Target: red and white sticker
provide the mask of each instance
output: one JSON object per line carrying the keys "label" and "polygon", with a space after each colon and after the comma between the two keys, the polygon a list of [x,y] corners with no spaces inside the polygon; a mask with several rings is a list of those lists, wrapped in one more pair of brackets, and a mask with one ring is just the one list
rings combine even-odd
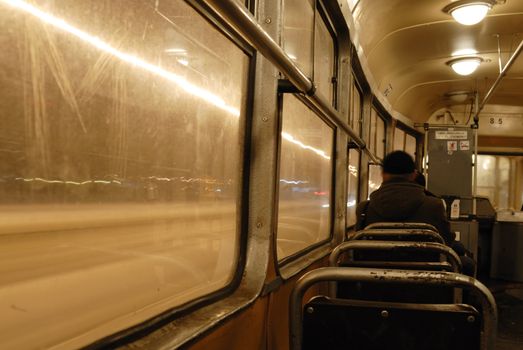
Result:
{"label": "red and white sticker", "polygon": [[447,141],[447,150],[450,151],[457,151],[458,149],[458,141]]}

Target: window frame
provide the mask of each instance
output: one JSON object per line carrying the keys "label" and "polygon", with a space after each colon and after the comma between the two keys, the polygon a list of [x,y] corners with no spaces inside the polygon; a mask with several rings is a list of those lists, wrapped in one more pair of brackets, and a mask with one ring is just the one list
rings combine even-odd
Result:
{"label": "window frame", "polygon": [[[388,132],[390,117],[384,115],[381,107],[373,103],[370,107],[371,111],[370,116],[371,119],[369,125],[369,137],[368,144],[370,145],[369,150],[371,150],[376,157],[382,159],[378,155],[378,142],[377,138],[378,134],[377,132],[378,128],[378,118],[382,121],[384,126],[383,135],[384,136],[383,143],[383,153],[384,157],[387,153]],[[376,127],[374,135],[372,133],[373,129],[372,128],[372,119],[373,115],[372,111],[375,111],[376,117]]]}
{"label": "window frame", "polygon": [[[335,27],[332,22],[328,15],[323,1],[319,0],[315,0],[315,2],[314,31],[316,28],[317,13],[326,26],[330,34],[333,43],[334,51],[333,70],[331,78],[331,82],[333,90],[332,98],[331,103],[334,109],[338,110],[338,88],[339,62],[339,51],[338,36],[336,32]],[[315,51],[316,47],[316,38],[314,34],[313,43],[313,60],[314,60]],[[313,82],[315,79],[315,66],[313,61]]]}
{"label": "window frame", "polygon": [[[347,150],[347,167],[346,165],[347,170],[346,183],[346,192],[345,194],[347,197],[345,201],[346,206],[348,200],[349,186],[349,178],[350,174],[348,170],[350,163],[350,151],[355,150],[358,154],[358,171],[356,191],[356,206],[360,202],[361,198],[361,175],[362,153],[361,149],[358,147],[353,147],[349,146]],[[355,227],[357,222],[353,224],[348,225],[348,210],[345,206],[345,225],[346,230]],[[355,213],[356,215],[356,210]]]}
{"label": "window frame", "polygon": [[[422,136],[420,133],[413,129],[408,126],[402,122],[398,120],[396,120],[396,124],[394,128],[394,132],[397,128],[404,132],[403,143],[403,147],[402,151],[405,151],[406,145],[407,135],[414,137],[416,143],[415,150],[415,155],[413,155],[414,160],[417,165],[418,163],[418,159],[420,159],[419,148],[420,144],[421,144],[420,140]],[[393,140],[395,137],[395,132],[394,135]]]}
{"label": "window frame", "polygon": [[[207,5],[196,0],[183,0],[189,6],[215,29],[219,35],[222,35],[243,52],[249,60],[247,73],[245,97],[246,101],[244,117],[241,117],[238,129],[240,148],[238,195],[236,201],[237,212],[236,223],[236,231],[238,235],[238,247],[236,268],[229,283],[222,288],[166,310],[146,320],[94,341],[88,344],[86,348],[110,348],[123,346],[142,337],[146,334],[163,327],[169,323],[192,312],[230,296],[240,286],[245,268],[248,241],[250,160],[252,125],[255,90],[256,50],[244,39],[234,34],[234,30],[222,19],[214,15],[212,11]],[[251,4],[253,0],[246,0],[246,6]]]}
{"label": "window frame", "polygon": [[[277,250],[278,227],[279,209],[279,184],[276,185],[273,207],[273,213],[274,223],[273,221],[274,232],[272,242],[272,251],[277,271],[281,275],[280,269],[295,261],[301,257],[330,242],[334,237],[334,227],[335,213],[334,209],[335,201],[334,191],[336,187],[336,160],[337,128],[335,124],[323,117],[319,110],[308,101],[300,95],[294,95],[305,107],[309,109],[324,123],[333,130],[332,147],[331,178],[331,182],[329,206],[329,234],[327,238],[321,241],[315,243],[280,260],[278,259]],[[280,176],[282,141],[281,135],[283,122],[283,100],[285,93],[278,93],[278,132],[277,155],[277,161],[276,172],[274,176],[275,180],[279,182]]]}
{"label": "window frame", "polygon": [[[272,252],[277,273],[281,276],[281,269],[289,266],[300,258],[325,245],[334,239],[335,209],[334,211],[335,200],[334,191],[336,187],[336,177],[337,149],[338,129],[336,125],[329,120],[325,118],[321,112],[301,95],[297,94],[295,96],[321,120],[333,129],[333,145],[331,177],[331,195],[329,207],[330,213],[329,237],[308,247],[278,261],[277,250],[277,229],[279,206],[279,186],[276,184],[275,202],[273,205],[273,221],[274,232],[272,242],[273,247]],[[334,46],[333,83],[333,94],[331,104],[337,110],[338,96],[339,56],[339,41],[337,32],[323,0],[314,0],[313,40],[312,45],[313,52],[312,59],[312,76],[314,82],[315,66],[315,48],[316,42],[315,38],[316,22],[319,16],[328,29],[333,41]],[[281,159],[281,139],[283,108],[283,97],[284,93],[278,93],[278,128],[277,161],[275,180],[279,180]]]}

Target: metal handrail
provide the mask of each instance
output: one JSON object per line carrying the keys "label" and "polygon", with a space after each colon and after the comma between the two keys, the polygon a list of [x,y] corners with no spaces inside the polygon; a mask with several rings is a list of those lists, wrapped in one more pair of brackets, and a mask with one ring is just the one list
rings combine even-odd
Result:
{"label": "metal handrail", "polygon": [[410,223],[406,222],[379,222],[368,225],[363,230],[378,229],[422,229],[431,230],[438,233],[438,231],[433,225],[425,223],[420,223],[414,222]]}
{"label": "metal handrail", "polygon": [[[415,242],[393,241],[376,241],[354,240],[344,242],[334,248],[329,257],[329,267],[339,267],[338,262],[339,258],[342,254],[352,250],[377,250],[394,252],[397,251],[411,251],[420,252],[418,251],[432,252],[444,255],[449,261],[454,273],[462,273],[462,263],[459,257],[453,249],[440,243],[428,242]],[[398,268],[412,270],[429,270],[433,271],[433,266],[428,262],[405,262],[401,268],[399,263],[394,266],[386,266],[388,262],[379,262],[373,261],[376,265],[367,267],[382,268]],[[332,281],[329,285],[329,293],[331,297],[336,297],[337,293],[337,283]],[[386,263],[379,266],[375,266],[379,263]],[[458,293],[455,293],[455,298],[458,298]],[[422,268],[424,264],[429,268]]]}
{"label": "metal handrail", "polygon": [[481,350],[493,350],[495,346],[498,314],[495,300],[492,294],[482,283],[471,277],[449,272],[417,271],[391,270],[356,268],[325,267],[313,270],[303,275],[296,283],[291,293],[289,304],[289,310],[290,350],[302,350],[302,302],[305,292],[313,285],[320,282],[338,281],[361,282],[369,282],[381,284],[426,285],[438,287],[444,286],[467,289],[477,296],[481,304],[481,312],[483,317],[481,337]]}
{"label": "metal handrail", "polygon": [[352,236],[347,239],[350,241],[356,240],[360,240],[367,236],[377,236],[381,239],[378,240],[386,240],[382,238],[388,237],[403,236],[414,235],[419,236],[423,236],[430,240],[438,243],[445,244],[445,242],[441,235],[436,232],[432,230],[422,229],[382,229],[384,230],[376,229],[365,229],[367,230],[358,231]]}
{"label": "metal handrail", "polygon": [[304,97],[316,106],[322,114],[333,122],[351,137],[352,141],[357,144],[359,148],[365,151],[373,163],[381,164],[381,161],[367,148],[364,140],[358,136],[356,132],[345,122],[346,118],[333,108],[331,104],[324,98],[315,93],[316,89],[313,83],[298,67],[271,36],[266,32],[244,5],[235,0],[203,0],[217,16],[221,17],[236,33],[248,42],[259,52],[280,70],[299,91],[304,94]]}
{"label": "metal handrail", "polygon": [[353,250],[375,250],[395,252],[399,251],[406,252],[417,252],[421,251],[437,253],[445,256],[449,261],[454,271],[452,272],[460,273],[462,269],[462,264],[460,258],[453,249],[441,243],[427,242],[416,242],[394,241],[374,241],[356,240],[354,241],[346,241],[334,248],[329,257],[329,266],[333,267],[337,267],[339,258],[342,253]]}
{"label": "metal handrail", "polygon": [[474,118],[475,123],[478,124],[479,120],[479,115],[494,93],[496,89],[506,75],[508,71],[514,63],[523,50],[523,39],[505,65],[497,78],[493,84],[488,91],[481,103],[477,108]]}

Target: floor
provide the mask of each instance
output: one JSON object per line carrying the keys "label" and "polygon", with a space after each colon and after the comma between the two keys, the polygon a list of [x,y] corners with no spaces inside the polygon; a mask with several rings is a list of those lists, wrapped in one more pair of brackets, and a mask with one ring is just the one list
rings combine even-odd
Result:
{"label": "floor", "polygon": [[496,350],[523,350],[523,283],[512,283],[495,280],[485,282],[494,295],[497,302],[499,315],[498,332],[498,337]]}

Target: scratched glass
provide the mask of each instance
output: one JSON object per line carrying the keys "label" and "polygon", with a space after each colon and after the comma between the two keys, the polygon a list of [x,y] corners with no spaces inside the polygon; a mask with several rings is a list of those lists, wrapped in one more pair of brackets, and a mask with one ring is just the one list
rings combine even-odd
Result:
{"label": "scratched glass", "polygon": [[394,137],[394,150],[398,150],[403,151],[405,147],[405,132],[402,130],[398,128],[395,128]]}
{"label": "scratched glass", "polygon": [[330,236],[331,220],[331,211],[330,207],[332,195],[333,157],[334,131],[311,110],[293,95],[284,95],[283,100],[280,162],[277,240],[277,255],[279,260],[294,254],[310,246],[325,240]]}
{"label": "scratched glass", "polygon": [[61,1],[0,0],[0,171],[0,348],[79,348],[110,334],[137,324],[169,309],[220,289],[230,283],[236,269],[239,245],[238,230],[242,121],[244,117],[249,59],[244,53],[184,1],[69,0],[66,7]]}
{"label": "scratched glass", "polygon": [[355,225],[357,220],[356,215],[356,208],[359,198],[359,176],[360,156],[360,152],[355,149],[350,149],[348,153],[347,185],[347,226]]}
{"label": "scratched glass", "polygon": [[334,102],[334,89],[333,78],[335,75],[335,46],[333,38],[323,18],[317,10],[316,12],[314,50],[314,81],[316,85],[317,92],[325,97],[327,101]]}
{"label": "scratched glass", "polygon": [[405,152],[409,153],[415,160],[416,157],[416,148],[417,144],[416,139],[414,136],[407,134],[406,133],[405,146]]}
{"label": "scratched glass", "polygon": [[283,0],[283,15],[282,44],[283,48],[286,53],[307,76],[312,77],[313,73],[314,45],[314,32],[315,0]]}

